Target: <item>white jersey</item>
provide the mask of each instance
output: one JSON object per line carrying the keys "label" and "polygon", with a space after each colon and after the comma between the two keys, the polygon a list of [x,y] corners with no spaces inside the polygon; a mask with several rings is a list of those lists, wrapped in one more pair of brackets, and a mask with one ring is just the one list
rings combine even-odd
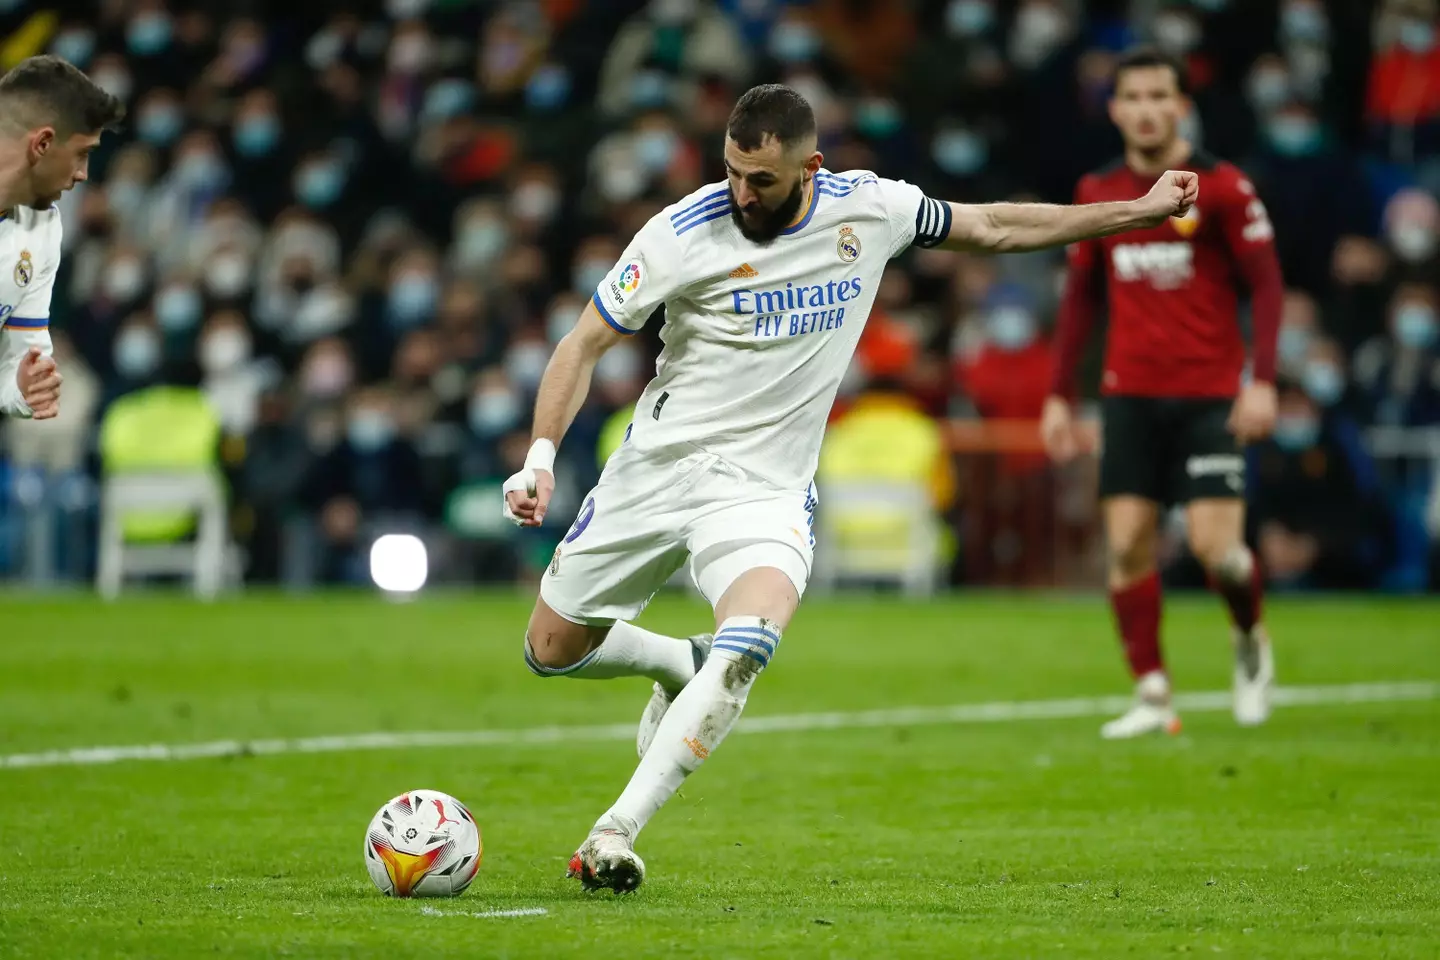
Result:
{"label": "white jersey", "polygon": [[822,170],[815,176],[811,200],[801,220],[766,246],[745,239],[731,218],[728,186],[723,182],[704,187],[653,217],[638,233],[592,299],[606,323],[626,334],[639,330],[659,304],[667,306],[656,375],[638,401],[629,440],[640,452],[711,453],[779,487],[803,491],[814,477],[827,418],[873,304],[887,262],[913,244],[933,247],[949,234],[949,205],[925,197],[917,187],[860,170],[837,174]]}
{"label": "white jersey", "polygon": [[0,413],[10,416],[30,417],[31,412],[21,396],[16,380],[20,362],[31,346],[39,347],[47,357],[52,353],[49,323],[52,292],[61,257],[62,230],[59,209],[53,205],[43,211],[22,205],[0,215],[0,329]]}

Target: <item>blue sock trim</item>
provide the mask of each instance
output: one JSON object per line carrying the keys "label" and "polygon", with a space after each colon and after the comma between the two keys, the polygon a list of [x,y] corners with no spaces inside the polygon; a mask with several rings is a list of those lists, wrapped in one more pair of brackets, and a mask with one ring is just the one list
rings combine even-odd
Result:
{"label": "blue sock trim", "polygon": [[778,648],[781,637],[779,631],[769,626],[762,619],[746,617],[727,620],[718,631],[711,649],[730,652],[747,657],[766,667]]}

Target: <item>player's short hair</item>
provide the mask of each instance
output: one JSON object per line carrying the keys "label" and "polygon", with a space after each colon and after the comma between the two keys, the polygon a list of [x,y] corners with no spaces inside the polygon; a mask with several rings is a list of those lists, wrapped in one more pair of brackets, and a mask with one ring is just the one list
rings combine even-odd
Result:
{"label": "player's short hair", "polygon": [[784,149],[814,137],[817,129],[813,110],[807,100],[792,88],[781,84],[765,84],[752,88],[742,95],[736,103],[727,123],[727,134],[743,150],[748,152],[759,148],[767,137],[774,137]]}
{"label": "player's short hair", "polygon": [[53,126],[61,136],[67,137],[76,133],[95,134],[116,128],[124,118],[126,110],[123,102],[103,89],[71,63],[53,55],[41,55],[28,58],[0,77],[0,121],[10,128],[33,129],[40,126]]}
{"label": "player's short hair", "polygon": [[1122,75],[1128,70],[1158,68],[1168,68],[1176,78],[1177,88],[1182,95],[1188,96],[1190,92],[1188,71],[1182,60],[1165,52],[1157,47],[1147,45],[1133,48],[1124,53],[1116,64],[1115,79],[1117,87]]}

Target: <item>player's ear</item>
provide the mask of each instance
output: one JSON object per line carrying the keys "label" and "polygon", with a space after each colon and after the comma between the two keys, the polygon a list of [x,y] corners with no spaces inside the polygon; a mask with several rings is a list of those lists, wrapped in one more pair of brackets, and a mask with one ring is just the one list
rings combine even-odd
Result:
{"label": "player's ear", "polygon": [[30,150],[37,160],[55,147],[56,133],[54,127],[46,126],[33,131],[30,138]]}
{"label": "player's ear", "polygon": [[813,177],[821,168],[823,164],[823,154],[817,150],[810,155],[804,166],[805,171],[808,177]]}

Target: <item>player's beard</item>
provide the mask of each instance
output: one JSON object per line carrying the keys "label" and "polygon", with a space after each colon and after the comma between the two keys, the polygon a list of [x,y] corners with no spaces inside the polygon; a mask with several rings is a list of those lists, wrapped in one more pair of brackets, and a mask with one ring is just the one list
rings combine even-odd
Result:
{"label": "player's beard", "polygon": [[802,177],[778,208],[772,211],[765,210],[757,201],[753,208],[759,213],[758,224],[747,220],[736,200],[732,188],[729,192],[730,212],[734,223],[746,239],[758,244],[766,244],[774,240],[795,220],[804,198],[804,181]]}

